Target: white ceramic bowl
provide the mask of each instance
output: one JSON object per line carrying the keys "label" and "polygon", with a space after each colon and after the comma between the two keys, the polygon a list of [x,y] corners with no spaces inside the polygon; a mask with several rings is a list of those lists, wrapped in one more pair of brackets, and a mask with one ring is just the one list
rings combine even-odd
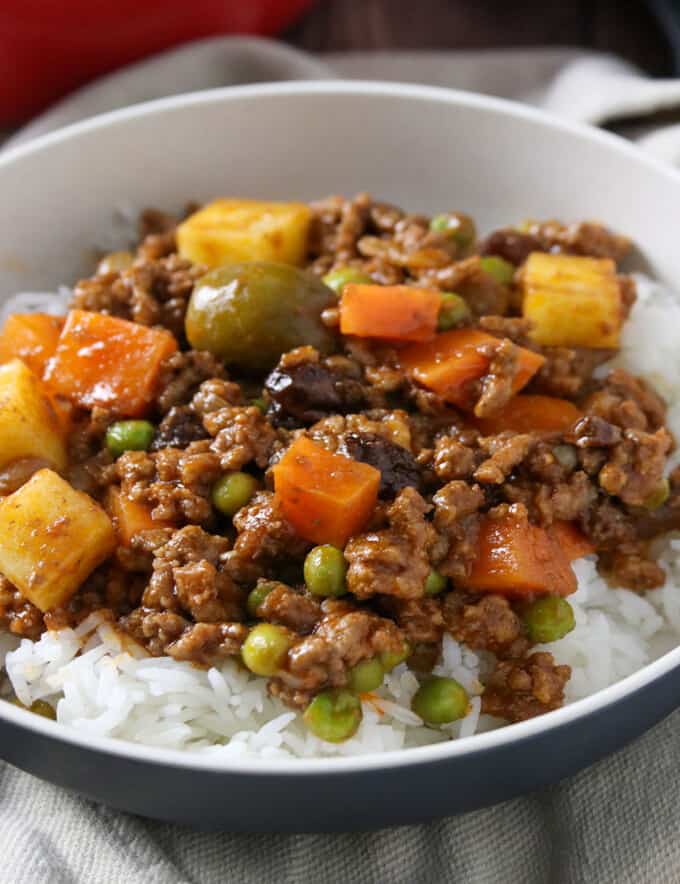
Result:
{"label": "white ceramic bowl", "polygon": [[[482,231],[524,217],[597,218],[636,239],[647,271],[671,285],[680,277],[680,253],[674,240],[680,221],[680,177],[614,136],[555,120],[527,108],[486,97],[431,88],[374,83],[326,82],[241,87],[177,97],[110,114],[69,128],[0,155],[0,299],[17,291],[53,288],[91,272],[92,248],[111,243],[112,213],[153,205],[170,209],[221,194],[304,199],[363,190],[411,209],[430,211],[459,208],[475,216]],[[537,719],[455,742],[357,759],[213,762],[210,758],[83,736],[6,704],[0,704],[0,756],[38,775],[128,811],[201,826],[253,830],[322,830],[378,827],[471,809],[561,778],[632,739],[677,706],[675,685],[680,649],[676,649],[627,679],[587,699]]]}

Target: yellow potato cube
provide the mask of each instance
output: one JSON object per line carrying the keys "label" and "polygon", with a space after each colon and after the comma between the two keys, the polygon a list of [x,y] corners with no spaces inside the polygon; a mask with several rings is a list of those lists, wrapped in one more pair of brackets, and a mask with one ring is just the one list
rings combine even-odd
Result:
{"label": "yellow potato cube", "polygon": [[194,262],[216,267],[224,264],[248,261],[267,261],[298,265],[303,263],[307,248],[307,239],[311,215],[309,207],[301,203],[280,203],[241,199],[218,199],[191,215],[177,228],[177,242],[180,255]]}
{"label": "yellow potato cube", "polygon": [[86,578],[115,548],[115,534],[111,520],[101,507],[85,493],[76,490],[52,470],[42,469],[18,490],[0,501],[0,572],[17,587],[20,593],[43,612],[66,603]]}
{"label": "yellow potato cube", "polygon": [[564,347],[618,348],[622,319],[622,298],[614,262],[609,259],[602,259],[536,252],[530,255],[522,272],[523,314],[532,324],[530,338],[540,345]]}
{"label": "yellow potato cube", "polygon": [[39,381],[27,366],[18,358],[0,366],[0,468],[17,459],[29,457],[42,458],[59,470],[65,468],[67,455],[56,414]]}

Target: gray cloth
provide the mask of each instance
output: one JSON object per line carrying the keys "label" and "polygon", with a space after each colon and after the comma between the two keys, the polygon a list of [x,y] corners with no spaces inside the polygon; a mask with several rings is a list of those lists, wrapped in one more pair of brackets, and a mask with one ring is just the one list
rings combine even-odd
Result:
{"label": "gray cloth", "polygon": [[[157,884],[247,882],[273,884],[390,882],[394,884],[438,884],[442,882],[629,884],[662,884],[680,881],[680,779],[677,768],[680,757],[680,716],[678,712],[625,750],[561,784],[496,807],[421,826],[367,834],[279,836],[207,834],[129,816],[86,801],[4,765],[0,767],[0,884],[100,884]],[[680,108],[680,81],[651,81],[617,58],[562,50],[334,55],[321,60],[263,40],[216,39],[175,50],[108,77],[66,99],[13,137],[14,144],[82,117],[154,97],[232,83],[337,76],[390,79],[453,86],[524,100],[577,119],[626,129],[626,121],[635,118],[634,134],[642,146],[673,162],[680,161],[680,127],[655,130],[651,114]]]}

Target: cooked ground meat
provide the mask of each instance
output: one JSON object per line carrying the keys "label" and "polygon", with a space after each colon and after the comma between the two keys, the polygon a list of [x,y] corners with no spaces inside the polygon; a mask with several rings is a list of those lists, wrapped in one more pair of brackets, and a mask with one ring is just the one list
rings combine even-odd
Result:
{"label": "cooked ground meat", "polygon": [[290,629],[301,634],[310,633],[322,617],[321,605],[314,597],[307,593],[297,591],[282,583],[276,582],[256,611],[257,616],[267,621],[285,626]]}
{"label": "cooked ground meat", "polygon": [[347,583],[349,591],[358,599],[369,598],[374,595],[392,595],[402,598],[417,598],[423,595],[425,582],[430,570],[428,551],[435,540],[432,525],[424,518],[430,508],[415,489],[407,487],[402,490],[388,510],[389,528],[356,536],[350,539],[345,549],[345,557],[348,562]]}
{"label": "cooked ground meat", "polygon": [[[140,415],[156,427],[149,450],[127,450],[115,458],[105,443],[110,425],[125,415],[107,407],[85,408],[76,396],[69,411],[67,479],[115,515],[122,542],[63,605],[42,613],[0,574],[0,628],[35,639],[46,628],[73,626],[96,610],[154,654],[207,666],[238,655],[249,631],[248,618],[285,627],[292,643],[285,663],[269,682],[269,691],[297,709],[306,705],[320,689],[346,686],[352,666],[383,653],[413,652],[408,664],[418,674],[430,671],[440,658],[444,632],[483,656],[483,711],[516,721],[560,706],[569,670],[546,653],[534,653],[523,623],[524,601],[480,583],[473,592],[481,527],[488,518],[511,513],[540,538],[541,528],[554,537],[566,521],[595,548],[599,570],[612,584],[643,592],[663,584],[665,573],[653,559],[651,538],[680,524],[680,468],[666,480],[668,455],[675,443],[666,427],[666,403],[647,382],[620,369],[595,371],[615,354],[611,349],[539,346],[523,313],[524,262],[535,251],[622,260],[631,242],[594,222],[566,224],[550,220],[499,229],[479,241],[472,218],[451,210],[434,219],[359,195],[351,199],[335,196],[313,204],[305,270],[315,274],[350,268],[383,285],[400,284],[459,294],[468,306],[460,328],[482,330],[493,338],[471,355],[480,367],[456,380],[456,395],[409,368],[402,342],[342,335],[339,300],[326,303],[318,321],[332,344],[330,356],[306,344],[279,355],[257,374],[227,376],[222,358],[188,348],[183,322],[194,285],[206,269],[177,254],[176,217],[153,209],[142,214],[138,250],[122,257],[76,285],[72,306],[171,331],[179,348],[162,363],[147,411]],[[322,519],[310,513],[313,533],[277,485],[276,464],[302,435],[334,453],[377,468],[381,477],[378,498],[371,496],[360,524],[339,551],[329,551],[344,597],[319,600],[304,587],[305,559]],[[567,427],[480,429],[516,396],[521,346],[540,354],[546,362],[520,393],[565,398],[582,414]],[[231,520],[212,504],[213,486],[226,474],[243,470],[256,479],[254,495],[248,481]],[[30,456],[5,465],[0,473],[0,496],[13,493],[48,462]],[[611,268],[619,283],[623,320],[636,300],[635,281]],[[502,284],[482,257],[499,256],[512,264]],[[255,613],[246,606],[250,592],[269,587]],[[116,507],[134,503],[130,533]]]}
{"label": "cooked ground meat", "polygon": [[187,526],[173,534],[167,543],[155,551],[153,562],[153,574],[142,600],[144,607],[187,613],[196,621],[215,622],[240,620],[243,616],[243,594],[223,566],[223,558],[229,547],[227,538],[208,534],[197,526]]}
{"label": "cooked ground meat", "polygon": [[482,712],[512,721],[521,721],[557,708],[562,705],[564,694],[564,687],[570,676],[571,670],[569,666],[555,664],[552,654],[545,652],[537,652],[521,660],[501,660],[486,681],[485,689],[482,698]]}

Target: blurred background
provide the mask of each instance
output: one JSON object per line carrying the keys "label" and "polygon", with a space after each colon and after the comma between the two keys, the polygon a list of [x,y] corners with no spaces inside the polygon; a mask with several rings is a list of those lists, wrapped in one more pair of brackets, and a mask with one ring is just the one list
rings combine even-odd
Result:
{"label": "blurred background", "polygon": [[656,77],[676,76],[680,51],[680,3],[672,0],[582,0],[556,4],[541,0],[515,0],[511,3],[489,0],[357,0],[129,0],[0,0],[0,128],[6,131],[21,124],[60,97],[100,75],[164,49],[207,36],[231,33],[275,36],[292,45],[314,52],[405,49],[473,49],[570,46],[615,53]]}

